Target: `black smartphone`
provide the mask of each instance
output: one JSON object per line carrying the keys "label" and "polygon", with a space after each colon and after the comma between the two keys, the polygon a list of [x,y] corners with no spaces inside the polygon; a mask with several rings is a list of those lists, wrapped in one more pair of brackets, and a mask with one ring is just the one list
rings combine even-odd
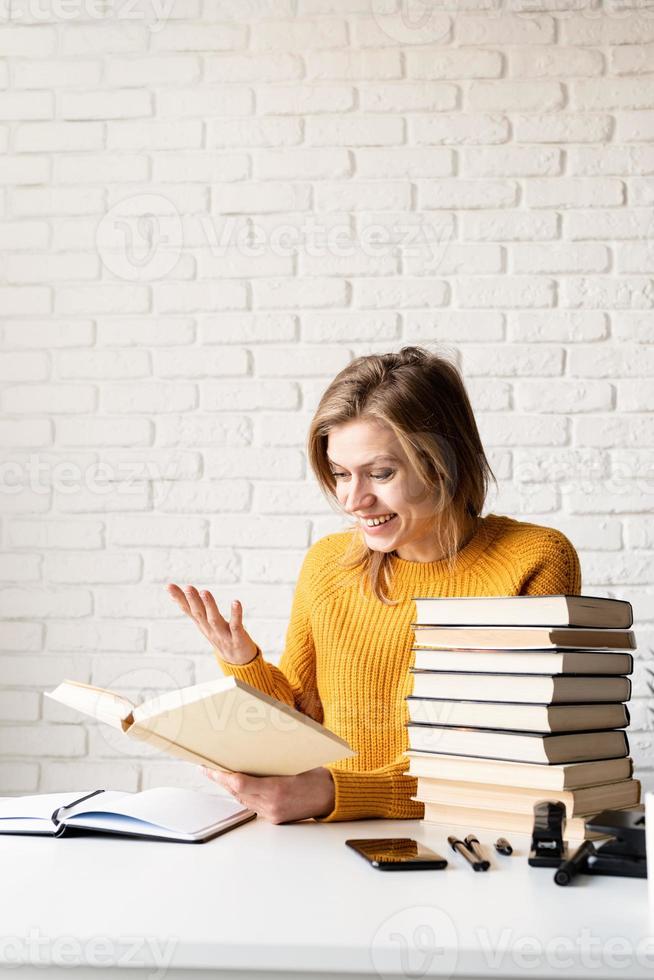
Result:
{"label": "black smartphone", "polygon": [[437,853],[416,840],[408,838],[377,838],[373,839],[348,839],[345,843],[362,856],[374,867],[380,870],[402,871],[409,870],[439,870],[447,867],[447,860]]}

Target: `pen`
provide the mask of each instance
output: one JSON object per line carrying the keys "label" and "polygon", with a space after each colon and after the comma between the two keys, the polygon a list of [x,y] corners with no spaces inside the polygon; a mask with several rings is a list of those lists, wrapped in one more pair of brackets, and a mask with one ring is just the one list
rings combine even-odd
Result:
{"label": "pen", "polygon": [[490,868],[490,862],[485,857],[480,844],[475,835],[469,833],[464,840],[466,847],[470,850],[477,860],[482,866],[481,870],[485,871]]}
{"label": "pen", "polygon": [[503,855],[510,855],[514,852],[511,844],[506,838],[500,837],[495,843],[495,848],[497,852]]}
{"label": "pen", "polygon": [[486,870],[483,866],[483,862],[477,860],[462,841],[453,836],[448,836],[448,842],[452,849],[464,857],[466,861],[470,864],[474,871],[481,871]]}
{"label": "pen", "polygon": [[568,860],[564,861],[559,867],[555,873],[554,880],[558,885],[564,886],[568,885],[571,881],[582,868],[589,856],[596,853],[595,846],[591,840],[585,840],[577,849]]}

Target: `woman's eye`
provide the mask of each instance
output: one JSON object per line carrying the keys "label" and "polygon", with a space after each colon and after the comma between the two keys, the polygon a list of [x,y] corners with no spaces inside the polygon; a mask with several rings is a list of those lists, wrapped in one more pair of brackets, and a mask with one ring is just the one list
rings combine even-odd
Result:
{"label": "woman's eye", "polygon": [[[382,473],[378,474],[370,474],[371,478],[378,480],[384,480],[389,478],[393,475],[394,471],[392,470],[387,470]],[[345,473],[332,471],[332,476],[337,479],[343,478],[347,475]]]}

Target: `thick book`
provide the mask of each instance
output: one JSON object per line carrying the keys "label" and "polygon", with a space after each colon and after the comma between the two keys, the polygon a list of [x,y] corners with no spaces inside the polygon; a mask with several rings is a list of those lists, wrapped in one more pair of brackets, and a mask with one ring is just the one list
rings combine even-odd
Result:
{"label": "thick book", "polygon": [[447,671],[468,671],[485,673],[564,674],[625,675],[633,672],[633,657],[628,653],[602,653],[577,650],[555,651],[528,650],[524,651],[505,651],[449,649],[414,649],[415,653],[414,668],[424,670]]}
{"label": "thick book", "polygon": [[581,650],[611,651],[637,649],[634,633],[629,630],[602,630],[573,627],[565,628],[535,627],[467,627],[447,627],[420,625],[414,624],[414,647],[452,650]]}
{"label": "thick book", "polygon": [[126,698],[113,692],[72,681],[65,681],[46,696],[123,731],[127,737],[138,739],[169,755],[212,768],[260,776],[297,774],[356,754],[345,741],[306,715],[233,677],[229,676],[161,694],[136,706]]}
{"label": "thick book", "polygon": [[425,778],[420,777],[418,781],[416,798],[423,802],[439,803],[444,805],[463,806],[517,813],[533,814],[534,805],[545,798],[563,803],[568,817],[589,815],[597,813],[604,809],[617,809],[637,805],[640,801],[640,782],[631,778],[615,783],[577,789],[573,791],[559,791],[497,786],[493,784],[471,783]]}
{"label": "thick book", "polygon": [[542,596],[478,597],[449,597],[445,598],[415,597],[416,623],[423,625],[460,626],[548,626],[629,629],[633,624],[633,614],[631,604],[627,601],[601,597],[578,595],[548,595]]}
{"label": "thick book", "polygon": [[409,748],[463,756],[471,755],[494,759],[547,764],[623,757],[629,754],[629,745],[624,730],[594,731],[560,734],[542,734],[470,728],[436,727],[409,723],[407,727]]}
{"label": "thick book", "polygon": [[136,793],[102,790],[45,794],[0,799],[0,834],[45,835],[55,837],[97,833],[188,843],[202,843],[254,818],[256,814],[231,797],[226,797],[194,790],[165,787],[159,787]]}
{"label": "thick book", "polygon": [[520,787],[548,791],[560,791],[600,785],[629,779],[633,774],[633,761],[628,757],[585,762],[547,765],[495,760],[472,756],[464,757],[417,750],[412,750],[406,753],[409,759],[408,776],[492,784],[513,788]]}
{"label": "thick book", "polygon": [[[490,829],[508,834],[515,833],[532,834],[534,822],[533,814],[518,814],[505,811],[431,803],[424,803],[424,821],[450,827],[454,825],[467,828],[468,832],[478,829]],[[564,841],[578,843],[586,839],[593,840],[605,838],[607,835],[587,831],[585,825],[586,818],[580,817],[565,819],[563,834]]]}
{"label": "thick book", "polygon": [[420,777],[479,783],[492,783],[499,786],[531,788],[548,791],[559,791],[599,785],[629,779],[633,774],[633,762],[629,757],[586,762],[548,765],[492,760],[473,756],[463,757],[411,749],[406,754],[409,759],[408,775]]}
{"label": "thick book", "polygon": [[628,677],[618,676],[515,674],[511,673],[449,672],[413,669],[413,695],[422,698],[439,698],[457,700],[542,704],[604,702],[627,702],[631,695],[631,682]]}
{"label": "thick book", "polygon": [[411,696],[406,699],[409,717],[412,722],[439,726],[444,725],[545,733],[552,732],[568,732],[625,728],[629,723],[628,708],[623,703],[608,704],[604,703],[557,705],[530,705],[506,703],[427,699]]}

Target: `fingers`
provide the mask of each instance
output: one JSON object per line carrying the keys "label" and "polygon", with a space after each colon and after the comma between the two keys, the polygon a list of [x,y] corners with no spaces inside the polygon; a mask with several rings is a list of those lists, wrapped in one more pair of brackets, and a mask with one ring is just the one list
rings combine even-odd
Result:
{"label": "fingers", "polygon": [[228,625],[224,618],[221,614],[213,596],[209,591],[203,590],[201,597],[204,603],[206,616],[208,622],[211,627],[215,629],[226,629]]}
{"label": "fingers", "polygon": [[191,609],[184,593],[180,587],[173,583],[172,583],[167,586],[167,592],[184,612],[188,615],[191,615]]}
{"label": "fingers", "polygon": [[207,625],[207,616],[204,603],[201,598],[197,589],[193,586],[189,585],[184,589],[184,593],[189,605],[194,618],[202,625]]}

